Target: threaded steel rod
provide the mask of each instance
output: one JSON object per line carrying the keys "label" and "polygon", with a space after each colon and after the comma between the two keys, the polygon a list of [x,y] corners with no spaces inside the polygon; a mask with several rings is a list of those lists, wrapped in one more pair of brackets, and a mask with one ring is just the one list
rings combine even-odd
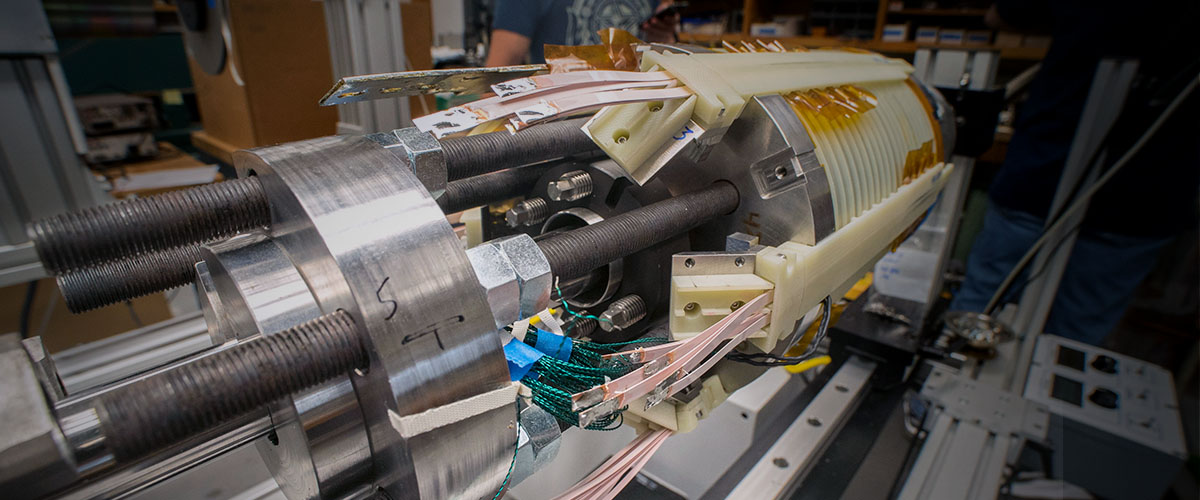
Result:
{"label": "threaded steel rod", "polygon": [[270,225],[270,213],[268,201],[258,177],[249,177],[83,209],[32,222],[27,231],[44,266],[50,273],[57,274],[123,258],[163,249],[206,242],[230,236],[244,230]]}
{"label": "threaded steel rod", "polygon": [[118,462],[129,461],[184,440],[232,419],[246,414],[289,394],[327,381],[352,369],[367,366],[368,357],[352,318],[345,311],[337,311],[281,332],[265,335],[112,391],[99,397],[96,406],[106,445]]}
{"label": "threaded steel rod", "polygon": [[522,166],[572,155],[600,151],[597,145],[579,129],[588,118],[581,118],[537,125],[515,134],[504,131],[442,140],[441,144],[446,158],[449,181],[454,181],[514,167]]}
{"label": "threaded steel rod", "polygon": [[733,211],[738,205],[738,192],[731,184],[720,182],[704,189],[665,200],[609,218],[603,221],[539,241],[538,245],[549,261],[553,275],[560,280],[576,278],[612,261],[639,251],[683,233],[716,217]]}
{"label": "threaded steel rod", "polygon": [[487,174],[449,182],[444,195],[437,200],[444,213],[453,213],[526,194],[535,187],[535,183],[547,170],[548,166],[533,166],[522,168],[513,168]]}
{"label": "threaded steel rod", "polygon": [[117,260],[63,273],[55,278],[69,310],[74,314],[130,300],[135,298],[185,285],[193,281],[195,276],[194,265],[202,259],[198,244],[155,251],[121,260]]}

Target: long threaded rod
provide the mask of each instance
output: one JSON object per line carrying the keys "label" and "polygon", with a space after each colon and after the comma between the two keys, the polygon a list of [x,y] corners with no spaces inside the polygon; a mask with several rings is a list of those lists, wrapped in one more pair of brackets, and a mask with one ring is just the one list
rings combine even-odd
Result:
{"label": "long threaded rod", "polygon": [[449,182],[444,195],[436,201],[445,213],[453,213],[526,194],[535,187],[535,182],[548,170],[547,166],[529,166],[531,167],[514,168]]}
{"label": "long threaded rod", "polygon": [[580,118],[533,126],[517,134],[497,132],[444,140],[441,144],[447,159],[448,181],[463,179],[517,166],[521,166],[573,155],[600,151],[598,147],[580,128],[588,118]]}
{"label": "long threaded rod", "polygon": [[142,198],[127,200],[57,215],[31,223],[28,232],[47,271],[56,274],[159,250],[217,240],[249,229],[270,225],[270,212],[265,193],[258,178],[248,177]]}
{"label": "long threaded rod", "polygon": [[[28,233],[46,270],[56,275],[61,273],[157,250],[214,241],[252,228],[270,225],[270,207],[259,178],[247,177],[158,195],[87,208],[42,219],[29,224]],[[597,151],[595,144],[580,129],[582,118],[532,127],[520,134],[497,133],[442,140],[447,162],[448,180],[453,181],[566,156]]]}
{"label": "long threaded rod", "polygon": [[289,394],[323,383],[352,369],[367,366],[368,357],[352,317],[344,311],[337,311],[281,332],[265,335],[123,387],[100,396],[96,406],[107,448],[119,462],[137,459],[260,408]]}
{"label": "long threaded rod", "polygon": [[195,276],[194,265],[202,259],[199,245],[194,245],[156,251],[63,273],[55,278],[69,310],[75,314],[122,302],[154,293],[171,289],[192,282]]}
{"label": "long threaded rod", "polygon": [[629,255],[676,236],[719,216],[733,211],[738,205],[738,192],[731,184],[720,182],[704,189],[672,198],[612,217],[598,223],[570,231],[539,241],[538,245],[549,261],[553,275],[558,279],[565,280],[583,276],[592,270],[619,258]]}

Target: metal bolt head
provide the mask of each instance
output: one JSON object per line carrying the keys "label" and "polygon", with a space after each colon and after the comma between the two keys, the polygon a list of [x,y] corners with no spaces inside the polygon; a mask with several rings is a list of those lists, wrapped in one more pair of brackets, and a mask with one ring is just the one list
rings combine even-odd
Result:
{"label": "metal bolt head", "polygon": [[445,191],[448,177],[446,158],[442,148],[436,138],[430,132],[423,132],[414,127],[410,127],[393,131],[405,153],[410,167],[418,179],[426,188],[435,199],[440,198]]}
{"label": "metal bolt head", "polygon": [[582,170],[577,170],[562,174],[558,179],[549,183],[547,187],[547,195],[550,200],[568,202],[576,201],[592,194],[593,188],[593,183],[590,174]]}
{"label": "metal bolt head", "polygon": [[485,293],[498,329],[546,308],[549,302],[552,279],[549,263],[532,238],[524,234],[520,234],[487,242],[467,250],[467,256]]}
{"label": "metal bolt head", "polygon": [[477,279],[484,290],[497,327],[501,328],[519,319],[520,312],[520,285],[517,278],[516,271],[498,246],[488,242],[466,250],[466,254],[475,272]]}
{"label": "metal bolt head", "polygon": [[520,317],[524,318],[535,314],[549,306],[552,284],[552,276],[549,262],[536,243],[529,235],[520,234],[496,240],[495,244],[499,247],[511,264],[516,274],[520,289]]}
{"label": "metal bolt head", "polygon": [[510,227],[515,228],[521,226],[529,226],[541,223],[548,217],[548,210],[545,200],[539,198],[532,198],[517,203],[510,209],[506,212],[505,217],[506,222]]}
{"label": "metal bolt head", "polygon": [[646,305],[640,296],[632,294],[612,302],[606,310],[599,316],[601,328],[606,331],[620,331],[635,324],[646,316]]}

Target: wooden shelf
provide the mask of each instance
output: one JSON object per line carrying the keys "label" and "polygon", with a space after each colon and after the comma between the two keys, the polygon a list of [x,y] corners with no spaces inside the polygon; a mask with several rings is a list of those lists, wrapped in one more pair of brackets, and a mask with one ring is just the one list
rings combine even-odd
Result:
{"label": "wooden shelf", "polygon": [[902,9],[900,10],[889,10],[885,12],[889,15],[894,14],[912,16],[939,16],[948,17],[952,16],[965,17],[982,17],[986,15],[988,9]]}
{"label": "wooden shelf", "polygon": [[722,40],[731,42],[744,41],[752,42],[756,40],[770,41],[777,40],[785,44],[812,48],[829,47],[854,47],[894,55],[911,55],[919,48],[924,47],[950,49],[976,50],[999,50],[1002,59],[1036,61],[1043,59],[1046,53],[1046,48],[1028,47],[996,47],[989,45],[955,45],[921,44],[914,42],[884,42],[872,40],[844,39],[835,38],[802,36],[794,37],[762,37],[733,33],[722,35],[707,35],[680,33],[679,42],[718,46]]}

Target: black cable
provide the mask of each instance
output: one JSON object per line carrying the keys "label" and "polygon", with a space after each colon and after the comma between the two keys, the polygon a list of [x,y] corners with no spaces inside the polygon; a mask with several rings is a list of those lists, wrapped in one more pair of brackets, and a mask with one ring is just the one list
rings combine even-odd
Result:
{"label": "black cable", "polygon": [[984,314],[991,314],[1000,304],[1001,299],[1006,295],[1018,276],[1031,261],[1048,238],[1063,228],[1057,227],[1076,211],[1086,206],[1083,202],[1089,200],[1098,191],[1123,167],[1134,157],[1182,103],[1187,99],[1198,83],[1198,75],[1192,77],[1188,84],[1178,93],[1142,135],[1097,179],[1083,192],[1078,194],[1069,204],[1065,204],[1061,214],[1048,222],[1046,229],[1005,278],[985,307]]}
{"label": "black cable", "polygon": [[826,296],[822,301],[822,318],[818,330],[802,355],[793,357],[783,356],[767,353],[745,353],[733,352],[724,356],[728,360],[756,366],[770,367],[795,365],[810,359],[823,339],[827,334],[832,308],[832,300],[830,296]]}
{"label": "black cable", "polygon": [[22,339],[29,338],[29,325],[32,308],[33,303],[35,299],[39,281],[35,280],[28,283],[25,295],[19,317],[19,330]]}

